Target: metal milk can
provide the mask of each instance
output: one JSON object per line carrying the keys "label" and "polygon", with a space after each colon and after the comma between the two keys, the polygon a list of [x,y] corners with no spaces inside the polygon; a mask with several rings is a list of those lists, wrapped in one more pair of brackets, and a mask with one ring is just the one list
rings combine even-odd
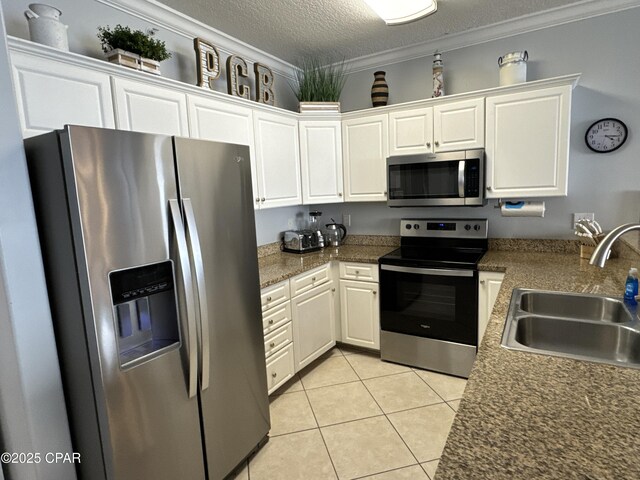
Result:
{"label": "metal milk can", "polygon": [[498,59],[499,70],[500,86],[511,85],[526,82],[526,74],[527,68],[526,63],[528,59],[528,53],[526,50],[521,52],[520,51],[508,53]]}
{"label": "metal milk can", "polygon": [[28,21],[31,41],[50,46],[65,51],[69,50],[68,43],[67,30],[68,26],[63,24],[59,19],[62,13],[58,8],[44,4],[34,4],[29,5],[28,9],[24,13]]}

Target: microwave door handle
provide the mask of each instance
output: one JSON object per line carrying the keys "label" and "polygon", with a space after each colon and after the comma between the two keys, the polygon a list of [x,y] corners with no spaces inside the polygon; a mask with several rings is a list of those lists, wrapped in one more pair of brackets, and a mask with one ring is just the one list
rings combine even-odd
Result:
{"label": "microwave door handle", "polygon": [[209,387],[210,379],[210,341],[208,308],[205,279],[203,257],[196,222],[193,206],[190,198],[184,198],[183,203],[186,221],[186,231],[196,280],[195,285],[195,291],[197,295],[199,310],[199,317],[200,347],[199,351],[200,355],[199,368],[201,377],[200,382],[201,391],[205,390]]}
{"label": "microwave door handle", "polygon": [[463,161],[459,161],[458,168],[458,193],[460,198],[464,198],[465,194],[465,169],[466,161],[462,160]]}
{"label": "microwave door handle", "polygon": [[187,242],[179,205],[177,200],[171,199],[169,204],[178,250],[178,259],[182,276],[182,281],[184,285],[184,291],[187,322],[187,342],[188,364],[188,394],[189,398],[193,398],[197,392],[198,367],[197,360],[197,343],[195,313],[191,268],[189,263]]}

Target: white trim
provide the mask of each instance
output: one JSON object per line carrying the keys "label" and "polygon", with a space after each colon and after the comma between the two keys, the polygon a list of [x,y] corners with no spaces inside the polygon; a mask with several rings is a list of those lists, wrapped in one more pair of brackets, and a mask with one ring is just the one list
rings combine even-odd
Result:
{"label": "white trim", "polygon": [[365,70],[431,56],[436,50],[442,53],[504,38],[586,19],[633,8],[640,7],[640,0],[584,0],[572,4],[473,29],[464,32],[447,35],[436,39],[414,45],[401,47],[348,60],[345,63],[350,74]]}
{"label": "white trim", "polygon": [[220,51],[228,55],[235,54],[239,55],[250,63],[260,62],[265,64],[271,68],[273,72],[288,79],[295,80],[295,66],[273,55],[241,41],[154,0],[93,0],[143,20],[154,24],[163,29],[184,37],[191,41],[196,37],[201,37],[214,43]]}

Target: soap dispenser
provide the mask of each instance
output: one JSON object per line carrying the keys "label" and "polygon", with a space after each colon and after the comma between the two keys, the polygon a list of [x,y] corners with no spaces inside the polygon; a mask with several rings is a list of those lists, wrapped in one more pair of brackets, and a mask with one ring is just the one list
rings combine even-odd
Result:
{"label": "soap dispenser", "polygon": [[624,301],[630,305],[637,305],[636,296],[638,296],[638,270],[635,268],[630,268],[626,281],[625,288],[624,297]]}

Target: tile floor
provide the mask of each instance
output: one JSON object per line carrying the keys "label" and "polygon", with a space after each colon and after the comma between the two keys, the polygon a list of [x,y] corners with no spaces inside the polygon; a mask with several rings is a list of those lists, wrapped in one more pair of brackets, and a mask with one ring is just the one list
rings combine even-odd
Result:
{"label": "tile floor", "polygon": [[333,349],[304,370],[271,396],[271,425],[270,440],[249,462],[237,476],[236,480],[307,480],[322,479],[433,480],[438,462],[466,384],[466,380],[384,362],[375,356],[341,347]]}

